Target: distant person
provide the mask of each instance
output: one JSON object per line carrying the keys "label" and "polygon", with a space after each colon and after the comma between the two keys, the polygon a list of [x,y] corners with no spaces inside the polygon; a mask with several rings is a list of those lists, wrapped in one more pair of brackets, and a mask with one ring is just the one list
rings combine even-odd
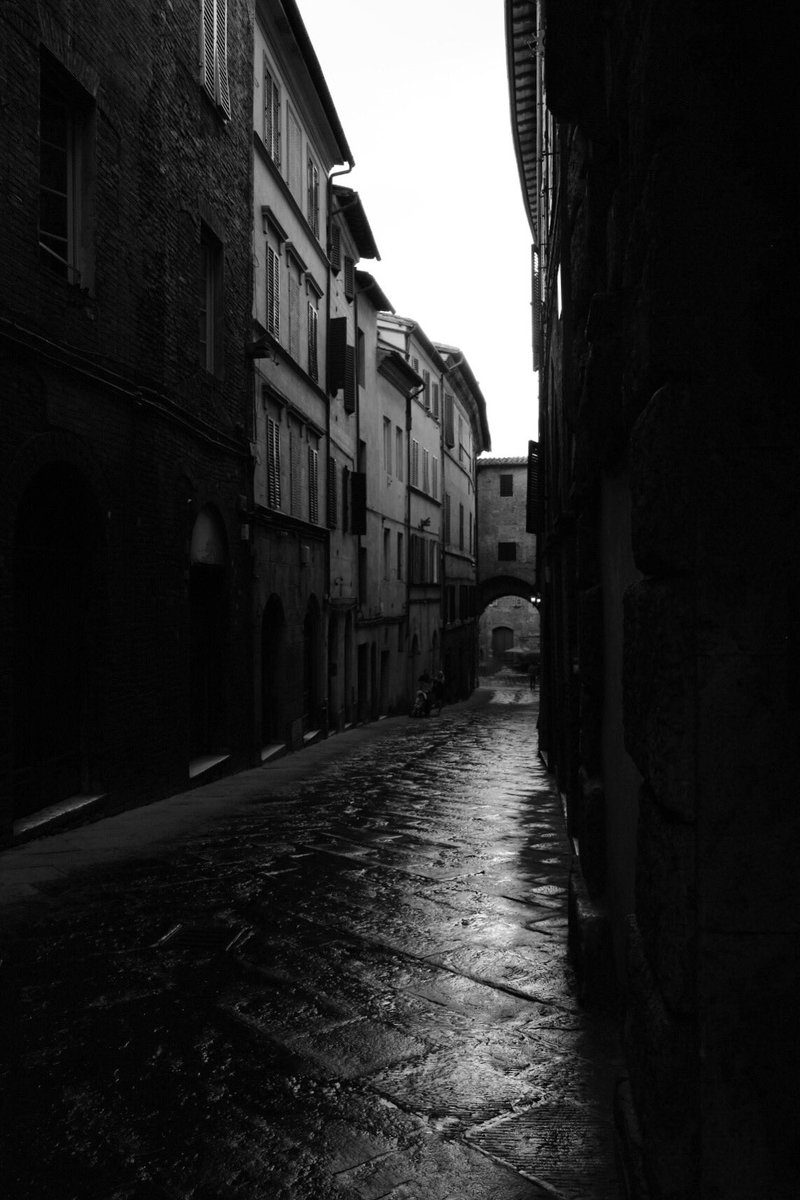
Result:
{"label": "distant person", "polygon": [[529,686],[531,691],[535,690],[538,676],[536,664],[531,663],[529,667]]}

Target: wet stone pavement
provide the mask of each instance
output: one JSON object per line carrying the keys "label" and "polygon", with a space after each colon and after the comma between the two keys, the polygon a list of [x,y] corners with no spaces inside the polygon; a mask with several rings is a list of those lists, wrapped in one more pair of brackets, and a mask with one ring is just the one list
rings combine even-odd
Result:
{"label": "wet stone pavement", "polygon": [[569,856],[559,801],[536,755],[535,707],[529,692],[507,686],[428,720],[389,721],[381,738],[343,752],[315,774],[153,850],[153,855],[112,862],[44,887],[47,902],[6,925],[4,956],[5,1019],[1,1193],[13,1200],[477,1200],[617,1200],[610,1118],[616,1047],[609,1025],[578,1007],[566,955],[566,896]]}

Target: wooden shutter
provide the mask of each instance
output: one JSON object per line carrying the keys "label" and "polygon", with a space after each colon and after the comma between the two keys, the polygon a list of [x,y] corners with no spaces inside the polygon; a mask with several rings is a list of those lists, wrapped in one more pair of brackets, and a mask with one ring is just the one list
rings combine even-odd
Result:
{"label": "wooden shutter", "polygon": [[288,273],[289,307],[288,319],[289,325],[289,352],[296,361],[300,360],[300,286],[296,268],[290,260]]}
{"label": "wooden shutter", "polygon": [[333,456],[329,456],[328,461],[327,484],[327,524],[329,528],[333,529],[337,528],[338,511],[337,494],[337,476],[336,463]]}
{"label": "wooden shutter", "polygon": [[353,259],[349,256],[345,256],[344,261],[344,292],[348,300],[352,300],[355,294],[355,264]]}
{"label": "wooden shutter", "polygon": [[215,0],[202,0],[201,41],[201,57],[202,79],[203,85],[212,99],[216,102],[215,67],[216,23],[215,18]]}
{"label": "wooden shutter", "polygon": [[328,337],[328,362],[327,391],[333,396],[344,386],[345,374],[345,359],[347,328],[347,321],[345,317],[339,317],[330,319]]}
{"label": "wooden shutter", "polygon": [[351,532],[360,535],[366,535],[366,474],[362,472],[352,472],[350,480],[351,486]]}
{"label": "wooden shutter", "polygon": [[216,12],[217,16],[216,29],[217,88],[217,102],[227,118],[231,118],[231,110],[230,89],[227,58],[227,0],[216,0]]}
{"label": "wooden shutter", "polygon": [[309,509],[309,521],[314,524],[319,523],[319,490],[318,467],[318,451],[310,445],[307,452],[308,467],[308,487]]}
{"label": "wooden shutter", "polygon": [[279,509],[281,501],[280,456],[280,431],[278,423],[271,418],[267,418],[267,502],[269,507]]}
{"label": "wooden shutter", "polygon": [[357,390],[355,352],[355,347],[351,345],[345,345],[344,393],[344,407],[346,412],[354,413],[356,409]]}
{"label": "wooden shutter", "polygon": [[331,235],[330,258],[331,267],[334,273],[338,273],[341,268],[341,229],[337,224],[333,224],[331,228]]}
{"label": "wooden shutter", "polygon": [[267,245],[267,285],[266,308],[266,322],[268,331],[277,338],[280,334],[280,289],[279,256],[271,247]]}
{"label": "wooden shutter", "polygon": [[309,301],[308,308],[308,372],[312,379],[318,380],[318,313],[316,307]]}
{"label": "wooden shutter", "polygon": [[281,164],[281,111],[280,86],[269,71],[265,55],[264,64],[264,140],[267,152],[279,168]]}

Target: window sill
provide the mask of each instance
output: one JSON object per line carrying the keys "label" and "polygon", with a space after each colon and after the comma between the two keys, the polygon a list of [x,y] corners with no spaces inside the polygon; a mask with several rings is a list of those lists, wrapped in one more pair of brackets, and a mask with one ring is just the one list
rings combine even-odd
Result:
{"label": "window sill", "polygon": [[280,757],[287,753],[287,745],[284,743],[271,743],[262,748],[260,756],[262,764],[273,759]]}
{"label": "window sill", "polygon": [[230,755],[227,753],[215,755],[200,756],[192,760],[189,765],[189,779],[195,779],[210,771],[215,767],[229,759]]}
{"label": "window sill", "polygon": [[77,794],[58,803],[47,807],[14,822],[12,838],[15,844],[45,833],[89,816],[103,805],[107,797],[103,794],[91,795]]}

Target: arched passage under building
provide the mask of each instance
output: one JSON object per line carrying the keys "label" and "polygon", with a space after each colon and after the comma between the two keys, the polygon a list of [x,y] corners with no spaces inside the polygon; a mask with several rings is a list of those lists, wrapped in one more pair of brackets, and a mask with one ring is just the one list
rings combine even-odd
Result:
{"label": "arched passage under building", "polygon": [[530,584],[507,577],[504,586],[501,577],[495,577],[485,591],[479,621],[479,669],[481,675],[492,675],[505,670],[517,671],[528,670],[531,664],[538,664],[540,653],[540,616],[538,608],[531,596]]}

